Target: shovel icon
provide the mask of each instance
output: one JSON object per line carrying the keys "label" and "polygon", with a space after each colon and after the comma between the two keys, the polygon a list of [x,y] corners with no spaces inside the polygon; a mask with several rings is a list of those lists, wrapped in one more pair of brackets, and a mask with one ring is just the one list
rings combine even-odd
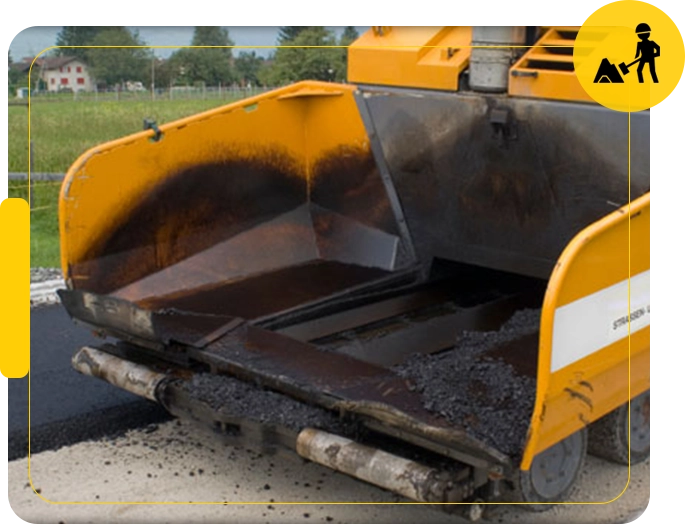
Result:
{"label": "shovel icon", "polygon": [[641,61],[641,57],[632,62],[628,64],[628,65],[623,62],[619,64],[619,67],[622,73],[622,74],[626,76],[630,72],[629,68],[640,61]]}

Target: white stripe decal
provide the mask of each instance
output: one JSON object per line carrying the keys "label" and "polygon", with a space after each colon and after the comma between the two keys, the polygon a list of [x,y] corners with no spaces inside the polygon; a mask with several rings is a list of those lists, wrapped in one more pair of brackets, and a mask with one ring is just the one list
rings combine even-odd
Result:
{"label": "white stripe decal", "polygon": [[551,373],[561,369],[629,335],[629,315],[631,323],[631,332],[634,333],[650,325],[650,269],[631,278],[631,303],[630,314],[628,306],[629,283],[628,279],[556,309],[554,320],[551,367]]}

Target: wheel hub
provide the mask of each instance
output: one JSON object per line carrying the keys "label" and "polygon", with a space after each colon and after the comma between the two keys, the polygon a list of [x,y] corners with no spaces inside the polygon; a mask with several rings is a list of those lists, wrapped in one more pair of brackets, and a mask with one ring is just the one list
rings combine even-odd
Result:
{"label": "wheel hub", "polygon": [[537,493],[547,499],[553,499],[568,489],[575,479],[580,463],[583,459],[583,438],[578,432],[565,439],[535,457],[531,469],[531,478],[532,484]]}

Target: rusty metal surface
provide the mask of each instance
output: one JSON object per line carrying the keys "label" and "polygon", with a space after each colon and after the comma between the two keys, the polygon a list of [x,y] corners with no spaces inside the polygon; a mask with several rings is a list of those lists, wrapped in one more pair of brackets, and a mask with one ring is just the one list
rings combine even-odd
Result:
{"label": "rusty metal surface", "polygon": [[310,180],[310,201],[321,207],[392,235],[398,235],[398,228],[379,172],[373,156],[369,150],[351,145],[341,145],[314,163]]}
{"label": "rusty metal surface", "polygon": [[307,192],[305,179],[298,174],[298,163],[284,151],[262,151],[259,157],[247,158],[236,155],[236,159],[219,163],[194,165],[172,174],[159,185],[151,187],[132,212],[122,217],[115,217],[110,230],[100,232],[101,236],[81,262],[70,267],[70,275],[76,287],[99,293],[109,293],[143,277],[195,254],[254,226],[290,210],[306,202]]}
{"label": "rusty metal surface", "polygon": [[101,295],[106,293],[137,304],[147,310],[176,309],[205,314],[236,316],[249,319],[272,315],[310,303],[378,279],[406,264],[384,189],[370,153],[352,147],[340,148],[316,163],[309,179],[312,187],[308,189],[307,180],[298,175],[296,161],[268,150],[259,159],[195,166],[172,176],[159,186],[153,188],[137,207],[97,245],[89,260],[71,268],[74,287]]}
{"label": "rusty metal surface", "polygon": [[484,358],[493,361],[500,361],[512,367],[516,374],[534,379],[537,377],[538,349],[539,332],[524,335],[520,338],[515,340],[506,342],[485,353]]}
{"label": "rusty metal surface", "polygon": [[[158,349],[171,342],[201,347],[226,333],[246,320],[275,327],[292,325],[346,308],[354,308],[359,302],[368,303],[378,296],[396,295],[416,278],[414,271],[392,273],[387,277],[377,278],[384,271],[330,262],[300,266],[223,286],[201,290],[178,297],[162,297],[153,302],[142,305],[114,296],[75,290],[58,290],[60,299],[71,317],[115,338]],[[246,318],[235,316],[236,311],[246,314]],[[323,295],[321,300],[306,301]],[[274,294],[277,288],[283,293]],[[374,276],[370,283],[365,281]]]}
{"label": "rusty metal surface", "polygon": [[[418,317],[407,315],[390,324],[380,325],[375,329],[362,330],[351,333],[328,345],[332,350],[355,357],[357,359],[387,367],[402,363],[413,354],[428,354],[454,347],[461,333],[468,331],[487,331],[496,330],[521,306],[522,300],[520,296],[513,296],[470,308],[460,308],[448,303],[442,309],[426,312]],[[537,360],[534,354],[534,366]]]}
{"label": "rusty metal surface", "polygon": [[65,308],[71,317],[115,337],[154,349],[162,349],[167,345],[174,343],[193,345],[204,342],[206,337],[235,319],[229,316],[196,314],[173,309],[154,311],[146,310],[128,301],[111,296],[71,290],[59,290],[58,293]]}
{"label": "rusty metal surface", "polygon": [[397,236],[388,234],[380,230],[363,225],[344,216],[314,205],[311,210],[312,216],[312,224],[315,234],[319,257],[324,260],[330,260],[372,268],[378,268],[390,271],[397,267],[396,261],[399,241]]}
{"label": "rusty metal surface", "polygon": [[460,428],[447,424],[446,420],[427,411],[422,404],[421,395],[415,391],[411,383],[385,368],[358,360],[347,355],[320,351],[315,346],[249,325],[244,325],[202,350],[189,351],[191,358],[209,365],[212,369],[255,382],[298,398],[334,409],[354,412],[380,420],[389,428],[412,433],[463,452],[477,463],[508,464],[508,458],[498,451],[472,437]]}
{"label": "rusty metal surface", "polygon": [[396,297],[406,293],[412,293],[426,280],[421,267],[410,267],[406,269],[390,272],[383,276],[363,283],[358,286],[344,289],[323,299],[306,304],[302,304],[290,310],[282,311],[256,319],[253,323],[268,330],[279,331],[285,327],[313,320],[346,310],[350,310],[391,297]]}
{"label": "rusty metal surface", "polygon": [[102,294],[113,293],[122,298],[140,302],[166,295],[183,295],[207,287],[218,287],[225,283],[318,260],[329,260],[391,270],[408,265],[403,259],[394,218],[371,153],[363,147],[348,145],[335,148],[324,155],[305,174],[300,160],[279,149],[265,149],[251,157],[227,151],[223,162],[190,166],[169,175],[159,185],[151,187],[131,212],[113,219],[112,227],[103,231],[83,259],[70,267],[70,278],[75,288]]}
{"label": "rusty metal surface", "polygon": [[[144,346],[158,353],[160,361],[178,362],[180,351],[188,364],[195,362],[205,364],[215,373],[224,373],[286,394],[296,399],[316,404],[335,411],[341,410],[381,422],[383,427],[401,437],[415,436],[453,456],[457,453],[469,463],[483,467],[489,464],[508,464],[508,458],[500,452],[472,437],[464,430],[447,422],[445,418],[431,413],[424,407],[421,395],[411,382],[400,377],[391,370],[339,353],[325,352],[314,346],[262,329],[228,316],[195,314],[172,309],[149,312],[121,300],[68,290],[63,298],[72,315],[121,338],[140,336]],[[136,334],[132,327],[125,328],[124,324],[146,313],[146,329]]]}
{"label": "rusty metal surface", "polygon": [[338,333],[402,314],[448,299],[449,289],[433,287],[428,289],[406,294],[324,316],[276,330],[280,333],[300,341],[312,341]]}
{"label": "rusty metal surface", "polygon": [[[565,245],[582,228],[626,203],[629,198],[627,116],[594,105],[519,99],[496,96],[451,95],[395,89],[365,88],[363,97],[357,96],[358,105],[364,104],[369,115],[364,121],[369,133],[377,135],[382,151],[375,150],[378,162],[388,165],[419,259],[428,260],[435,256],[528,275],[546,278]],[[632,115],[631,199],[649,191],[649,112]],[[492,111],[504,111],[510,116],[507,124],[492,122]]]}
{"label": "rusty metal surface", "polygon": [[355,92],[356,103],[368,135],[372,152],[380,173],[380,178],[383,183],[387,197],[389,203],[397,224],[399,233],[402,240],[402,255],[413,263],[418,263],[417,254],[412,237],[398,193],[393,181],[390,170],[383,151],[382,143],[376,129],[376,125],[374,119],[370,113],[369,108],[364,99],[364,92],[359,90]]}
{"label": "rusty metal surface", "polygon": [[[255,276],[259,278],[269,273],[275,274],[294,267],[318,261],[334,261],[363,267],[390,270],[394,268],[397,251],[398,238],[312,204],[305,204],[293,210],[267,221],[181,261],[158,271],[116,291],[113,295],[146,305],[203,292],[210,289],[223,287]],[[330,277],[333,283],[338,276],[334,273]]]}
{"label": "rusty metal surface", "polygon": [[264,380],[270,377],[277,383],[281,382],[317,396],[328,395],[333,398],[344,398],[348,400],[366,400],[384,402],[394,402],[398,408],[420,418],[426,415],[414,395],[409,394],[408,385],[388,370],[381,367],[362,362],[346,355],[322,352],[312,345],[248,325],[244,326],[200,351],[194,352],[193,357],[231,373]]}
{"label": "rusty metal surface", "polygon": [[318,257],[316,239],[308,206],[304,204],[295,209],[270,219],[216,244],[176,263],[163,268],[114,292],[116,296],[145,304],[145,300],[153,300],[159,297],[190,294],[197,289],[216,287],[221,284],[243,279],[250,273],[258,274],[281,269],[288,266],[303,264]]}
{"label": "rusty metal surface", "polygon": [[143,308],[152,310],[169,308],[216,315],[239,316],[243,318],[252,319],[268,315],[328,296],[334,293],[363,283],[386,274],[383,270],[333,262],[324,262],[319,261],[290,267],[253,277],[206,288],[196,289],[174,296],[164,296],[143,300],[140,304]]}

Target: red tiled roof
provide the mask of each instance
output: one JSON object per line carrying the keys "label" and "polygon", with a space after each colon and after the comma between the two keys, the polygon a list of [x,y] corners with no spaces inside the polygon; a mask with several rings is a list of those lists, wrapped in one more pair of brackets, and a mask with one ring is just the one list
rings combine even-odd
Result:
{"label": "red tiled roof", "polygon": [[77,57],[69,56],[51,56],[49,57],[41,58],[37,58],[35,64],[39,66],[43,69],[57,69],[74,61],[79,60]]}

